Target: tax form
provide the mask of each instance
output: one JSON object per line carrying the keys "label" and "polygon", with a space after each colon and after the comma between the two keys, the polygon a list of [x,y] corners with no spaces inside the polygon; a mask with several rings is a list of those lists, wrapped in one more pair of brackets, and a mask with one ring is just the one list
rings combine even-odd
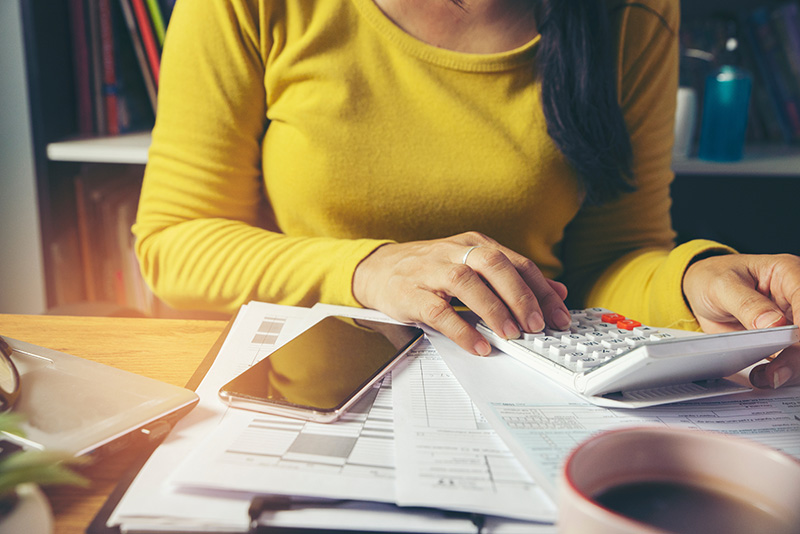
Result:
{"label": "tax form", "polygon": [[[466,394],[427,341],[423,340],[408,356],[402,370],[396,371],[337,422],[328,424],[307,422],[241,410],[231,410],[216,429],[196,447],[170,478],[171,484],[189,491],[242,491],[255,494],[280,494],[332,499],[352,499],[412,506],[483,513],[520,519],[553,522],[556,514],[553,503],[536,485],[473,405]],[[372,311],[317,305],[305,320],[308,324],[325,315],[347,315],[366,319],[387,318]],[[437,381],[429,373],[421,382],[419,372],[423,364],[443,377]],[[399,398],[393,402],[396,380],[400,385]],[[446,397],[438,397],[442,387],[446,390]],[[452,443],[460,443],[458,450],[453,450]],[[413,413],[423,418],[408,417]]]}
{"label": "tax form", "polygon": [[[412,465],[395,457],[397,428],[393,422],[393,380],[387,380],[340,423],[322,425],[229,408],[217,398],[219,387],[282,344],[321,314],[338,313],[368,319],[380,316],[373,311],[327,307],[309,310],[252,302],[242,308],[214,362],[197,390],[201,399],[197,408],[184,418],[150,458],[109,518],[108,525],[120,525],[122,531],[218,531],[247,532],[249,525],[248,509],[252,496],[271,492],[335,499],[336,508],[298,509],[273,514],[273,525],[329,529],[331,524],[344,528],[375,530],[380,527],[412,532],[475,532],[475,527],[467,516],[438,511],[451,503],[472,502],[485,487],[451,485],[424,501],[424,507],[404,508],[395,507],[397,471],[423,478],[431,469],[430,461]],[[485,523],[492,532],[553,533],[554,525],[493,517]],[[541,505],[529,500],[530,510],[516,516],[531,517],[542,505],[542,521],[554,515],[545,496]],[[514,485],[533,486],[524,471],[517,466],[515,474],[503,474]],[[507,450],[492,461],[492,469],[496,471],[512,462]],[[494,514],[503,514],[503,508],[496,508]]]}
{"label": "tax form", "polygon": [[506,355],[495,351],[488,357],[483,358],[472,356],[440,334],[429,329],[425,331],[434,347],[487,419],[533,477],[550,496],[556,497],[559,473],[568,454],[577,445],[596,433],[617,428],[644,425],[707,430],[751,438],[800,460],[800,387],[784,388],[772,391],[758,390],[729,396],[722,400],[701,400],[632,411],[611,409],[595,406]]}
{"label": "tax form", "polygon": [[395,424],[395,448],[397,457],[396,488],[398,504],[405,506],[435,506],[449,509],[485,513],[538,521],[555,521],[557,513],[554,503],[532,479],[480,412],[433,347],[426,340],[393,374],[393,389]]}

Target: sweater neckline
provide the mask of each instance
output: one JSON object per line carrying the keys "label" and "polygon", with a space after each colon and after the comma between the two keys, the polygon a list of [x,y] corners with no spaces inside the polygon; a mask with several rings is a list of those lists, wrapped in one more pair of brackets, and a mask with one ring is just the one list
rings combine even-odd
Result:
{"label": "sweater neckline", "polygon": [[446,68],[471,72],[487,72],[511,70],[521,66],[531,64],[535,58],[538,44],[541,36],[537,35],[530,41],[517,48],[504,52],[483,54],[461,52],[440,48],[420,40],[406,32],[392,21],[377,5],[373,0],[352,0],[360,13],[378,33],[404,52],[428,63]]}

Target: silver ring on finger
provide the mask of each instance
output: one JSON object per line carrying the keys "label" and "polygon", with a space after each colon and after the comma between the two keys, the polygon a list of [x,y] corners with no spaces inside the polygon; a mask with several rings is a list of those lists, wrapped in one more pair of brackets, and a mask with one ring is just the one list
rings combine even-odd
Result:
{"label": "silver ring on finger", "polygon": [[462,258],[462,264],[466,265],[469,256],[472,251],[481,246],[478,245],[477,245],[469,247]]}

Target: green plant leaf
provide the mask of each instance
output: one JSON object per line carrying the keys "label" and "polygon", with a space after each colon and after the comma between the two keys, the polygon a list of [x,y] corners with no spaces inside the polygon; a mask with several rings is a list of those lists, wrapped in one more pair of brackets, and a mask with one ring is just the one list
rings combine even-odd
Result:
{"label": "green plant leaf", "polygon": [[76,473],[67,467],[67,463],[76,464],[84,461],[63,453],[50,451],[20,451],[9,455],[0,462],[0,495],[11,493],[21,483],[32,483],[40,485],[65,485],[88,486],[88,479]]}

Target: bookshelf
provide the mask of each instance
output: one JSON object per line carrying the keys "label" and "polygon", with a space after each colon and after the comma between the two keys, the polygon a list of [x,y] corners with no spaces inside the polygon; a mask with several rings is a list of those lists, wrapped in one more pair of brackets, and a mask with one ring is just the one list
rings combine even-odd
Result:
{"label": "bookshelf", "polygon": [[[107,176],[110,181],[122,175],[132,182],[140,180],[146,163],[150,137],[147,131],[115,136],[84,135],[76,115],[76,89],[69,17],[70,0],[10,0],[10,5],[18,7],[23,49],[20,53],[26,75],[27,99],[18,100],[28,111],[31,168],[26,177],[27,188],[37,191],[32,207],[38,212],[38,221],[29,226],[39,248],[15,266],[19,270],[33,259],[41,265],[38,288],[43,310],[88,300],[84,260],[88,251],[82,250],[80,241],[81,225],[75,183],[85,176]],[[779,143],[748,146],[744,160],[733,163],[711,163],[692,158],[674,161],[675,173],[673,216],[680,240],[705,237],[727,242],[745,252],[800,252],[800,244],[788,229],[792,227],[790,199],[800,198],[800,146]],[[701,18],[722,10],[734,10],[776,3],[754,0],[707,0],[703,2],[684,0],[682,4],[684,18]],[[0,312],[18,312],[23,311],[6,306],[0,299]],[[0,224],[8,216],[0,213]]]}

